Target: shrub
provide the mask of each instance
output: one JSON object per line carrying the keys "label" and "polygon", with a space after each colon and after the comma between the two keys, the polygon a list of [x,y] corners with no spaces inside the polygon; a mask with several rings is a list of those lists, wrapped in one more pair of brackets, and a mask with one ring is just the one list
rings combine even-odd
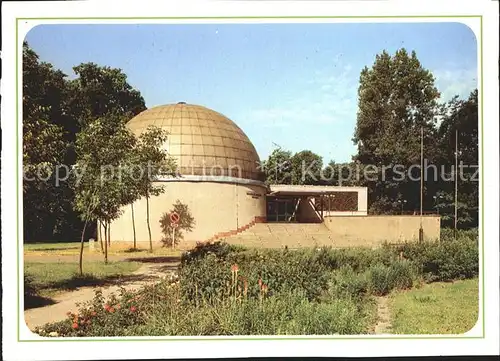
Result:
{"label": "shrub", "polygon": [[[309,300],[317,299],[327,287],[328,278],[327,269],[322,263],[315,261],[315,250],[292,252],[285,250],[255,250],[232,252],[227,252],[227,246],[217,245],[213,252],[209,251],[196,251],[186,258],[180,267],[181,288],[184,298],[196,302],[226,297],[230,294],[230,288],[236,288],[240,295],[243,293],[246,283],[246,297],[257,298],[261,291],[261,284],[266,285],[270,293],[294,290],[303,290]],[[237,282],[232,282],[232,265],[238,265]],[[206,256],[202,257],[203,252]]]}
{"label": "shrub", "polygon": [[369,290],[369,281],[367,272],[360,273],[356,272],[349,266],[345,266],[334,272],[331,282],[329,293],[333,298],[346,297],[352,297],[359,298],[367,294]]}
{"label": "shrub", "polygon": [[428,242],[406,244],[401,247],[404,257],[412,262],[417,266],[419,271],[425,278],[428,282],[441,281],[450,281],[456,279],[461,279],[477,277],[479,272],[479,250],[477,240],[465,238],[456,241]]}
{"label": "shrub", "polygon": [[412,264],[407,261],[397,261],[389,266],[386,266],[382,264],[377,264],[371,267],[369,271],[370,291],[376,295],[385,295],[394,289],[404,289],[411,288],[416,277],[416,273]]}
{"label": "shrub", "polygon": [[[100,311],[96,312],[94,308],[81,307],[77,315],[69,314],[67,320],[49,325],[35,331],[42,335],[47,335],[52,332],[57,332],[59,336],[101,336],[132,335],[141,336],[170,335],[174,336],[213,335],[289,335],[358,334],[366,331],[365,315],[353,301],[346,299],[335,300],[328,304],[320,304],[308,301],[303,292],[297,291],[286,292],[267,297],[261,300],[253,299],[236,301],[230,300],[219,301],[215,304],[206,303],[196,306],[190,303],[178,302],[176,289],[163,283],[145,289],[141,292],[116,296],[110,300],[104,300],[98,294],[93,302]],[[122,309],[111,312],[101,305],[128,304],[130,295],[134,300],[138,295],[144,297],[138,300],[141,311],[131,315],[129,310]],[[151,301],[163,295],[162,302],[151,303]],[[78,327],[73,327],[76,315]],[[126,316],[130,318],[130,322],[125,320]],[[80,320],[85,320],[80,327]],[[88,318],[92,321],[87,324]]]}
{"label": "shrub", "polygon": [[170,213],[176,212],[180,217],[179,225],[175,231],[175,243],[176,245],[182,241],[184,236],[184,232],[191,232],[195,224],[195,220],[190,211],[188,206],[184,204],[178,199],[174,205],[173,204],[173,209],[168,212],[164,213],[161,217],[159,221],[162,232],[164,236],[161,240],[164,247],[172,247],[172,242],[173,228],[171,224],[170,217]]}

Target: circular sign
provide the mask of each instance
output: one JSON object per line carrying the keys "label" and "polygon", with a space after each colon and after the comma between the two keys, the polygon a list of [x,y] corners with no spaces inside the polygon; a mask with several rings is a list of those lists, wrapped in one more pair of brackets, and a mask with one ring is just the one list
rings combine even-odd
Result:
{"label": "circular sign", "polygon": [[170,215],[170,219],[171,223],[178,223],[180,219],[180,217],[178,213],[174,212],[173,211]]}
{"label": "circular sign", "polygon": [[171,223],[171,227],[174,228],[174,229],[179,227],[179,223]]}

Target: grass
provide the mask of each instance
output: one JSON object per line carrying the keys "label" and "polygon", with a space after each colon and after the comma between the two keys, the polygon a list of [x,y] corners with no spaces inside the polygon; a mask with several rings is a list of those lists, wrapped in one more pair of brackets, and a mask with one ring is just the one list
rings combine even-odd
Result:
{"label": "grass", "polygon": [[[34,243],[24,244],[24,255],[59,255],[63,256],[78,255],[80,251],[80,242],[68,242],[64,243],[60,242],[43,242],[39,243]],[[134,257],[146,257],[150,254],[146,248],[139,249],[113,248],[113,242],[108,249],[108,255],[122,255],[127,258]],[[174,250],[170,248],[160,247],[156,245],[153,252],[154,256],[160,255],[181,256],[182,251],[176,249]],[[95,242],[95,251],[90,254],[95,255],[99,255],[101,254],[99,242]],[[84,254],[88,255],[89,253],[89,243],[84,241]]]}
{"label": "grass", "polygon": [[101,261],[97,262],[84,262],[84,276],[78,275],[78,263],[70,262],[65,263],[61,262],[48,263],[44,262],[25,262],[25,274],[30,280],[31,285],[37,294],[44,297],[50,296],[60,291],[71,290],[79,287],[101,285],[114,282],[125,276],[129,275],[140,267],[142,263],[136,262],[110,262],[106,265]]}
{"label": "grass", "polygon": [[461,334],[470,330],[477,323],[478,311],[478,278],[448,283],[439,282],[425,285],[421,288],[393,294],[390,299],[390,307],[392,315],[392,332],[396,334]]}

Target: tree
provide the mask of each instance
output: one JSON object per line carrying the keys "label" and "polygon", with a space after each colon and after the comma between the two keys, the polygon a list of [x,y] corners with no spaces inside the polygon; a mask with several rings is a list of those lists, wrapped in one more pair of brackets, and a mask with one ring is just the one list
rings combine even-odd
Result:
{"label": "tree", "polygon": [[111,114],[117,115],[120,117],[113,117],[109,120],[120,121],[127,121],[134,116],[146,109],[145,102],[139,91],[133,88],[127,81],[127,76],[119,69],[98,65],[89,61],[89,63],[83,63],[73,68],[78,77],[70,82],[71,89],[69,103],[75,118],[81,127],[85,126],[96,119]]}
{"label": "tree", "polygon": [[[440,212],[444,225],[452,226],[454,222],[455,188],[454,175],[456,131],[458,134],[458,159],[459,163],[458,176],[458,227],[477,227],[479,219],[479,178],[477,174],[479,161],[478,111],[478,93],[477,88],[469,95],[468,99],[462,100],[456,96],[442,107],[443,118],[438,130],[439,162],[446,171],[445,177],[438,182],[435,191],[435,206]],[[459,167],[461,162],[464,167]]]}
{"label": "tree", "polygon": [[164,143],[166,142],[168,133],[160,128],[153,126],[149,126],[138,138],[136,147],[134,153],[134,163],[139,171],[143,174],[138,178],[137,189],[138,195],[145,197],[146,201],[146,219],[148,230],[150,247],[149,251],[153,253],[153,247],[150,223],[149,200],[151,196],[157,196],[165,191],[163,186],[157,184],[156,182],[161,175],[170,175],[174,176],[176,167],[174,160],[170,157],[163,147]]}
{"label": "tree", "polygon": [[[420,129],[424,129],[425,156],[430,162],[435,159],[437,152],[435,144],[436,134],[435,124],[438,107],[439,93],[434,84],[434,78],[430,71],[422,67],[414,51],[409,55],[405,49],[399,49],[393,57],[385,51],[376,56],[375,62],[371,68],[365,67],[362,71],[360,77],[357,123],[353,140],[359,149],[353,160],[360,162],[364,167],[369,166],[376,168],[378,174],[372,174],[376,180],[363,178],[362,183],[370,188],[371,210],[378,213],[393,212],[397,209],[397,200],[403,197],[411,208],[418,209],[420,201],[420,184],[407,179],[397,180],[391,166],[400,165],[405,169],[414,164],[420,164]],[[390,168],[384,173],[383,166]]]}
{"label": "tree", "polygon": [[118,115],[108,116],[98,119],[89,124],[77,135],[76,148],[77,161],[73,173],[75,196],[74,208],[81,213],[86,224],[89,220],[100,221],[105,225],[104,259],[107,264],[107,249],[110,242],[110,234],[109,223],[121,215],[122,209],[131,199],[130,193],[136,191],[137,187],[132,179],[133,175],[130,171],[130,164],[134,158],[136,139],[132,133],[126,128],[124,123]]}
{"label": "tree", "polygon": [[[160,219],[160,224],[164,237],[161,242],[166,246],[170,246],[174,247],[176,243],[177,245],[182,240],[184,235],[183,232],[191,232],[195,224],[195,220],[191,213],[187,204],[183,204],[180,200],[177,200],[175,204],[173,205],[173,209],[168,212],[164,213]],[[177,213],[180,218],[179,224],[175,231],[175,244],[172,239],[173,233],[173,229],[172,224],[170,218],[170,214],[174,212]]]}
{"label": "tree", "polygon": [[291,184],[291,173],[292,169],[291,156],[291,152],[283,150],[281,147],[275,148],[266,161],[264,161],[262,166],[266,179],[267,184]]}
{"label": "tree", "polygon": [[293,155],[291,159],[292,170],[291,172],[292,184],[311,185],[319,184],[321,181],[322,161],[322,157],[308,150],[304,150]]}
{"label": "tree", "polygon": [[[24,236],[25,240],[52,239],[59,234],[71,238],[74,224],[79,223],[77,215],[73,212],[68,197],[72,197],[68,184],[64,180],[67,176],[63,166],[67,161],[71,146],[69,135],[73,130],[74,123],[69,115],[66,101],[67,87],[66,75],[48,63],[40,61],[37,54],[24,41],[23,46],[23,171],[24,175],[23,188],[23,212]],[[62,181],[57,183],[55,170]]]}

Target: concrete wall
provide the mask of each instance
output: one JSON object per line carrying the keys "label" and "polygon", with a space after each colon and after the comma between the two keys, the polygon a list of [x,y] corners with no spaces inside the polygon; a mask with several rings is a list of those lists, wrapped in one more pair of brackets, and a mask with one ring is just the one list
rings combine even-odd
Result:
{"label": "concrete wall", "polygon": [[321,223],[321,218],[319,217],[312,204],[315,200],[311,200],[307,197],[302,197],[299,203],[297,214],[297,221],[303,223]]}
{"label": "concrete wall", "polygon": [[[197,241],[204,241],[212,237],[217,233],[233,231],[250,223],[255,222],[256,218],[265,218],[266,212],[265,195],[267,190],[264,186],[227,183],[205,182],[185,182],[164,182],[165,192],[158,196],[150,199],[150,221],[153,243],[159,243],[163,236],[159,222],[163,213],[171,211],[177,199],[188,206],[195,220],[195,225],[192,232],[184,234],[183,246],[187,247],[195,245]],[[111,244],[131,247],[133,240],[133,231],[131,206],[123,208],[123,214],[111,224]],[[146,247],[149,241],[146,219],[146,202],[144,198],[134,203],[134,213],[137,241],[140,247]]]}
{"label": "concrete wall", "polygon": [[[381,244],[385,241],[393,243],[418,240],[420,224],[420,216],[382,216],[349,216],[325,217],[325,224],[330,230],[334,238],[348,242],[357,243],[361,241],[366,244]],[[440,238],[440,217],[435,215],[422,216],[422,225],[424,232],[424,240],[436,240]]]}

